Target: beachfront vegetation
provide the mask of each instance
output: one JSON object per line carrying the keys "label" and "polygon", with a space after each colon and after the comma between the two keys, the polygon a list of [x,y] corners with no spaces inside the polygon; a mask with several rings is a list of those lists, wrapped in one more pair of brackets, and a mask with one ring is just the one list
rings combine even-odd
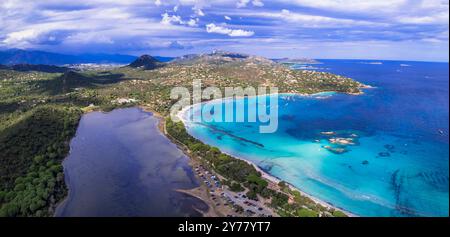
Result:
{"label": "beachfront vegetation", "polygon": [[246,190],[238,183],[236,182],[231,182],[231,184],[229,186],[231,191],[236,192],[241,192]]}
{"label": "beachfront vegetation", "polygon": [[318,217],[319,214],[316,212],[305,208],[301,208],[297,210],[297,216],[300,217]]}
{"label": "beachfront vegetation", "polygon": [[335,217],[347,217],[347,215],[341,211],[337,210],[336,210],[332,212],[332,215]]}

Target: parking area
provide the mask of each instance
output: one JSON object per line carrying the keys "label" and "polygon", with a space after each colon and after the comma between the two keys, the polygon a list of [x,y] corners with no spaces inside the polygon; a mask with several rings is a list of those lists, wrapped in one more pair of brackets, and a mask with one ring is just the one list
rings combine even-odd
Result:
{"label": "parking area", "polygon": [[225,215],[230,217],[235,216],[262,217],[269,217],[274,215],[271,209],[267,207],[262,203],[258,201],[251,200],[246,197],[245,192],[236,193],[229,190],[223,186],[220,179],[213,173],[208,170],[202,165],[197,165],[199,166],[194,167],[196,174],[207,188],[209,192],[210,196],[217,208],[219,208],[223,211]]}

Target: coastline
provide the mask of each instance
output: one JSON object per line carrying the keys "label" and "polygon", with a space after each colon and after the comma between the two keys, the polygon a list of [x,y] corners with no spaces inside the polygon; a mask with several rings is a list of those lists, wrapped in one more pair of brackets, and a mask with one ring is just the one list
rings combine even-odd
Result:
{"label": "coastline", "polygon": [[333,205],[333,204],[320,199],[309,194],[303,191],[299,188],[286,181],[279,178],[268,173],[255,164],[247,160],[241,158],[237,158],[250,164],[254,166],[256,170],[257,170],[261,173],[263,178],[274,184],[278,185],[278,183],[283,182],[281,181],[285,182],[290,189],[297,191],[303,196],[304,196],[310,199],[317,204],[321,205],[327,208],[334,209],[342,212],[348,216],[349,217],[359,217],[355,214],[349,211]]}
{"label": "coastline", "polygon": [[[235,158],[245,162],[248,164],[253,166],[257,171],[261,173],[262,177],[268,181],[272,185],[278,187],[278,184],[283,181],[291,190],[298,191],[301,195],[306,197],[313,201],[314,203],[325,207],[331,209],[337,210],[342,212],[349,217],[357,217],[359,216],[349,211],[339,207],[335,206],[331,203],[325,201],[311,195],[303,191],[299,188],[286,181],[279,178],[265,171],[254,163],[243,158],[237,157],[221,150],[221,152]],[[195,106],[201,105],[205,103],[214,103],[220,101],[224,101],[229,100],[234,98],[224,98],[207,101],[192,105],[186,107],[179,111],[176,116],[183,124],[186,128],[186,121],[183,117],[183,113],[184,114]],[[324,92],[318,93],[305,95],[297,93],[276,93],[282,95],[288,95],[309,96],[313,96],[317,94],[324,93]],[[263,95],[252,96],[252,97],[269,96],[274,94],[265,94]],[[352,95],[361,95],[359,94],[349,94]],[[368,86],[369,89],[374,87]],[[363,92],[360,94],[364,94]]]}
{"label": "coastline", "polygon": [[[212,103],[223,102],[231,100],[235,98],[237,99],[241,99],[246,97],[248,98],[252,98],[264,96],[270,96],[274,95],[283,96],[295,96],[308,97],[319,96],[324,93],[337,93],[350,95],[355,96],[363,95],[366,93],[362,90],[359,91],[361,92],[355,93],[349,93],[351,92],[346,93],[334,91],[323,91],[315,93],[310,94],[300,93],[291,92],[281,93],[267,93],[259,95],[247,96],[242,96],[228,97],[208,100],[195,104],[190,105],[181,109],[177,114],[176,117],[179,118],[185,125],[185,123],[181,116],[180,115],[195,106],[198,106],[207,103]],[[368,85],[362,84],[362,86],[358,88],[361,89],[375,89],[376,87]],[[148,111],[153,113],[150,109]]]}
{"label": "coastline", "polygon": [[[220,213],[216,208],[213,201],[212,201],[206,186],[201,181],[199,177],[195,173],[195,177],[199,182],[199,186],[191,189],[178,189],[174,190],[174,191],[197,198],[204,202],[208,207],[208,211],[206,212],[200,210],[196,210],[201,213],[202,213],[203,217],[220,217]],[[164,116],[157,112],[155,112],[148,108],[144,106],[136,106],[146,112],[152,113],[153,116],[159,120],[157,125],[158,129],[161,133],[164,136],[168,139],[189,158],[188,165],[194,170],[194,166],[200,162],[197,160],[188,153],[185,148],[181,146],[178,142],[167,133],[165,125],[165,120]]]}
{"label": "coastline", "polygon": [[[255,164],[242,158],[234,156],[225,152],[221,151],[223,153],[245,162],[254,167],[257,171],[261,173],[262,177],[269,182],[271,186],[278,187],[279,182],[283,181],[292,190],[298,191],[301,195],[307,197],[315,203],[330,209],[338,210],[350,217],[356,217],[358,216],[347,210],[334,206],[330,203],[322,200],[307,193],[306,193],[299,188],[279,178],[268,173]],[[174,190],[194,197],[195,197],[203,201],[208,207],[208,212],[200,212],[206,217],[220,216],[219,213],[211,199],[209,193],[201,181],[199,187],[188,190]],[[165,126],[165,117],[159,113],[154,111],[147,107],[142,105],[136,105],[136,107],[142,109],[143,111],[151,113],[154,117],[158,119],[159,121],[157,126],[161,133],[174,143],[178,148],[190,158],[189,164],[193,169],[196,163],[200,162],[195,158],[183,147],[167,133]],[[51,216],[55,217],[61,211],[58,209],[62,208],[70,196],[71,189],[65,177],[64,184],[67,191],[65,197],[58,202],[53,207],[53,212]],[[186,127],[186,122],[183,118],[182,114],[189,110],[194,106],[198,106],[200,104],[195,104],[184,108],[176,114],[180,120]],[[94,110],[90,111],[85,111],[81,116],[94,112],[107,113],[111,111]],[[278,95],[291,95],[310,96],[314,96],[314,94],[304,95],[293,93],[281,93]],[[226,98],[222,99],[218,99],[199,103],[201,104],[209,102],[216,102],[220,100],[228,100],[233,98]],[[66,158],[62,160],[62,164],[70,155],[70,149],[66,157]],[[265,94],[257,96],[266,96],[272,94]],[[71,141],[77,134],[69,140]],[[199,181],[200,181],[199,177],[195,176]],[[64,172],[65,176],[66,178],[66,172]]]}

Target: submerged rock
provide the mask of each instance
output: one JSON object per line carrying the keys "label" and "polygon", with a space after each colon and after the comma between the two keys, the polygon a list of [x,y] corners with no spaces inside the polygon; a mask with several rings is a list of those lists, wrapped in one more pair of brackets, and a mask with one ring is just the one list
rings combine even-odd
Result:
{"label": "submerged rock", "polygon": [[334,144],[343,145],[343,146],[348,145],[355,145],[354,139],[352,138],[333,138],[329,139],[330,143]]}
{"label": "submerged rock", "polygon": [[368,165],[369,163],[369,161],[365,160],[361,163],[364,165]]}
{"label": "submerged rock", "polygon": [[384,146],[385,148],[391,150],[389,149],[393,149],[396,147],[393,145],[387,144]]}
{"label": "submerged rock", "polygon": [[335,154],[342,154],[348,152],[348,150],[344,148],[338,147],[339,148],[328,146],[324,146],[324,148]]}
{"label": "submerged rock", "polygon": [[321,132],[322,135],[336,135],[336,132],[330,131],[326,132]]}
{"label": "submerged rock", "polygon": [[392,153],[395,152],[395,146],[394,145],[386,144],[384,147],[390,152]]}

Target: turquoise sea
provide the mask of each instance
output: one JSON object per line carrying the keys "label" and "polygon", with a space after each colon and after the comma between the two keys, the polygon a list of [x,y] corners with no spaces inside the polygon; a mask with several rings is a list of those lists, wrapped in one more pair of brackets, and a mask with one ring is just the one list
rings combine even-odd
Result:
{"label": "turquoise sea", "polygon": [[[449,63],[347,60],[322,60],[323,64],[307,66],[308,70],[324,71],[347,76],[376,88],[366,89],[364,95],[356,96],[330,92],[307,96],[285,94],[278,97],[279,109],[279,126],[277,132],[270,134],[259,134],[259,123],[186,122],[189,133],[204,142],[217,147],[229,154],[251,161],[269,173],[294,185],[303,191],[327,202],[361,216],[449,216]],[[246,105],[267,99],[267,96],[242,99]],[[231,100],[224,100],[221,104],[236,103]],[[298,69],[305,69],[305,65],[293,65]],[[193,112],[198,113],[201,106],[196,106]]]}

